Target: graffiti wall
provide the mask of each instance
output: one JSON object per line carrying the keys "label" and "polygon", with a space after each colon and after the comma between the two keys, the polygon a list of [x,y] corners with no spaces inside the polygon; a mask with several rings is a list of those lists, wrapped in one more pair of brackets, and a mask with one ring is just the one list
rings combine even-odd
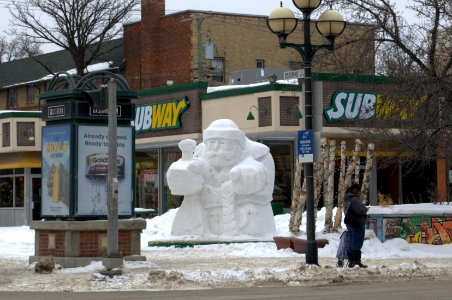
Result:
{"label": "graffiti wall", "polygon": [[420,216],[394,217],[384,217],[383,222],[383,240],[394,238],[402,238],[411,243],[419,243],[435,245],[439,245],[452,243],[452,216],[435,217],[427,215],[422,215]]}

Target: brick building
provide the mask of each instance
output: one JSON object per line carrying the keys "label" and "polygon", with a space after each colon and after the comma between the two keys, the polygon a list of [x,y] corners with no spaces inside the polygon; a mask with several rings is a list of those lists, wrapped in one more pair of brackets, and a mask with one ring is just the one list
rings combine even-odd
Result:
{"label": "brick building", "polygon": [[[124,52],[126,64],[124,75],[134,90],[168,85],[169,81],[176,84],[200,81],[208,82],[210,86],[229,84],[232,72],[250,69],[282,68],[299,69],[302,63],[299,54],[292,50],[280,50],[276,36],[270,32],[266,24],[267,16],[261,16],[188,10],[165,16],[165,0],[142,0],[141,22],[126,25],[124,32]],[[313,65],[313,71],[321,72],[374,74],[374,50],[372,42],[356,42],[348,46],[343,45],[353,37],[362,36],[364,40],[370,40],[374,33],[371,25],[349,24],[343,34],[336,40],[337,48],[333,55],[325,50],[318,53]],[[302,43],[302,28],[300,24],[297,29],[290,37],[290,42]],[[325,44],[326,40],[314,29],[312,33],[312,43],[317,44]]]}

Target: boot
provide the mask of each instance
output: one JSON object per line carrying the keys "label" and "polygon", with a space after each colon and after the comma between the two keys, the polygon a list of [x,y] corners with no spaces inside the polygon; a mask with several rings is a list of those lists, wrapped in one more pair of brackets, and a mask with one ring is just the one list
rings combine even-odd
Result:
{"label": "boot", "polygon": [[353,257],[353,252],[347,252],[348,262],[348,266],[349,268],[353,268],[355,265]]}
{"label": "boot", "polygon": [[344,261],[342,259],[338,259],[336,266],[342,268],[344,264]]}
{"label": "boot", "polygon": [[367,268],[368,266],[361,263],[361,251],[357,250],[359,251],[354,251],[353,254],[353,266],[357,265],[361,268]]}

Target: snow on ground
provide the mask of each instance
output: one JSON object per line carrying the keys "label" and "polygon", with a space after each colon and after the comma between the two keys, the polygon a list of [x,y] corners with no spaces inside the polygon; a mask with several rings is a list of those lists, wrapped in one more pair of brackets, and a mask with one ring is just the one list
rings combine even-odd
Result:
{"label": "snow on ground", "polygon": [[[148,241],[173,239],[170,234],[171,224],[177,210],[173,209],[161,216],[147,219],[147,228],[143,231],[141,241],[142,253],[148,260],[144,262],[125,262],[122,275],[111,278],[101,275],[102,262],[93,262],[86,267],[59,269],[50,274],[33,274],[33,265],[28,265],[28,257],[34,254],[34,231],[27,226],[17,227],[0,227],[0,291],[16,291],[21,290],[38,291],[42,290],[61,291],[137,290],[196,289],[227,287],[241,287],[255,285],[308,285],[339,284],[343,282],[377,280],[407,280],[427,276],[431,279],[438,278],[452,278],[452,244],[439,246],[416,244],[410,244],[401,239],[394,239],[381,243],[371,231],[366,233],[369,239],[365,241],[363,248],[363,261],[369,265],[368,269],[337,268],[335,259],[340,234],[336,233],[323,234],[324,210],[318,212],[316,225],[317,231],[316,238],[325,238],[329,240],[329,244],[318,250],[319,266],[305,264],[305,255],[294,252],[290,249],[277,250],[274,242],[220,244],[196,246],[191,248],[161,247],[147,247]],[[405,211],[403,205],[384,208],[372,207],[370,212],[375,214],[386,213],[420,213],[430,211],[452,214],[452,206],[446,205],[421,204],[407,206]],[[277,235],[290,236],[288,229],[289,214],[275,216]],[[305,223],[306,217],[304,214],[300,237],[305,237]]]}

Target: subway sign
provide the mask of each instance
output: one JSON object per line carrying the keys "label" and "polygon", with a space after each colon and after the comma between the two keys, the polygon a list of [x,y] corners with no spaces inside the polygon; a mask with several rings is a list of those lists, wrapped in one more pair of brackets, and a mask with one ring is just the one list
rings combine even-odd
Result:
{"label": "subway sign", "polygon": [[180,120],[182,113],[186,111],[189,106],[189,102],[187,97],[185,97],[180,100],[174,100],[165,102],[142,105],[136,107],[135,122],[134,121],[135,127],[137,133],[146,131],[179,128],[181,124]]}
{"label": "subway sign", "polygon": [[420,97],[419,99],[409,99],[403,96],[394,98],[388,97],[383,97],[384,94],[372,92],[342,91],[336,91],[332,97],[332,106],[328,108],[324,109],[324,114],[329,124],[339,120],[364,120],[372,118],[377,118],[382,119],[390,117],[395,117],[401,120],[414,119],[415,113],[421,105],[421,104],[427,100],[427,96]]}
{"label": "subway sign", "polygon": [[332,106],[328,108],[324,109],[324,114],[328,122],[331,123],[342,119],[353,120],[358,119],[363,120],[371,118],[375,116],[377,102],[377,98],[381,104],[381,94],[369,92],[336,91],[332,97]]}

